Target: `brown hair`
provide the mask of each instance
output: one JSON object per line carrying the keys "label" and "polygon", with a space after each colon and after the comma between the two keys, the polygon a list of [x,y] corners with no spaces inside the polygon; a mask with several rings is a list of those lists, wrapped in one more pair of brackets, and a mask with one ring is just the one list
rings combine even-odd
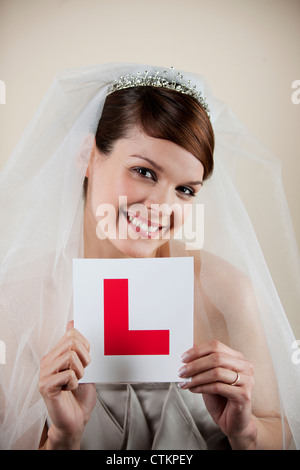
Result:
{"label": "brown hair", "polygon": [[[107,96],[96,134],[96,145],[101,152],[108,155],[113,148],[114,143],[118,140],[125,137],[133,126],[138,126],[148,136],[171,141],[187,150],[200,160],[204,168],[204,175],[203,179],[207,179],[211,174],[213,170],[214,133],[209,119],[205,110],[197,100],[174,90],[163,88],[143,86],[116,91]],[[87,178],[85,184],[85,192],[87,187]]]}

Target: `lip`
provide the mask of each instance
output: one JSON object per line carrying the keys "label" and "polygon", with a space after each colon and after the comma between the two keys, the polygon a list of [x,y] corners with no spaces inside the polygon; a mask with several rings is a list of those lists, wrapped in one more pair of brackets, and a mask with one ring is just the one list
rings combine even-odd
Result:
{"label": "lip", "polygon": [[128,212],[123,214],[127,218],[127,222],[134,231],[139,234],[143,237],[148,238],[157,238],[162,231],[168,227],[163,225],[162,225],[149,219],[147,219],[141,216],[137,216],[132,213]]}

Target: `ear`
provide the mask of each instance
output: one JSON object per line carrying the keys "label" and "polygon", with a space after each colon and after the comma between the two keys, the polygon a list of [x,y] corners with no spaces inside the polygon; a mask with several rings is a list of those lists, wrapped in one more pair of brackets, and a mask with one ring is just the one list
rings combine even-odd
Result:
{"label": "ear", "polygon": [[78,168],[84,172],[86,177],[89,177],[89,172],[90,162],[92,158],[94,155],[96,147],[95,136],[92,134],[88,134],[85,138],[79,150],[79,152],[76,158],[76,163]]}

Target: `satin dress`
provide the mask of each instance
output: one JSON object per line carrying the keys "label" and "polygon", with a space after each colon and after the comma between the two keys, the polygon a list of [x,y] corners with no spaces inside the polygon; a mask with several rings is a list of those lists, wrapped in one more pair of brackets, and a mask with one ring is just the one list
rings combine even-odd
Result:
{"label": "satin dress", "polygon": [[229,441],[214,422],[207,411],[201,394],[194,394],[187,390],[183,390],[173,383],[147,383],[145,384],[97,384],[97,402],[83,435],[81,446],[82,450],[169,450],[223,450],[230,449]]}

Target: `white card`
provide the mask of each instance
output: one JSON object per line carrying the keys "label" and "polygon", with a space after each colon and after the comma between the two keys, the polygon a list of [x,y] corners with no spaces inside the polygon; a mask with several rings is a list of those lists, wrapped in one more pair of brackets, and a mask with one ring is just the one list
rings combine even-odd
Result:
{"label": "white card", "polygon": [[179,382],[178,371],[182,364],[180,357],[185,351],[193,346],[194,275],[193,257],[179,258],[127,259],[73,259],[73,289],[74,325],[86,338],[90,344],[91,362],[86,369],[82,382],[104,382],[108,383],[121,382]]}

